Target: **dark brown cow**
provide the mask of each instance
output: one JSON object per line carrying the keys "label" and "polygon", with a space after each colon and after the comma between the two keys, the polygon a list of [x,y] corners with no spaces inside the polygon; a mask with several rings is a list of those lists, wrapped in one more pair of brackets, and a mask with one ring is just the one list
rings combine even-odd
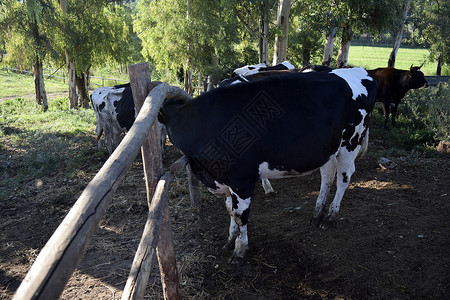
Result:
{"label": "dark brown cow", "polygon": [[420,70],[423,64],[418,67],[414,67],[411,65],[410,70],[401,70],[390,67],[384,68],[379,68],[372,70],[367,70],[369,76],[375,79],[378,85],[376,99],[377,102],[382,102],[385,120],[384,121],[384,127],[387,128],[388,119],[390,112],[392,115],[392,126],[395,126],[395,119],[397,111],[397,108],[401,100],[410,89],[415,89],[423,87],[429,87],[423,73]]}

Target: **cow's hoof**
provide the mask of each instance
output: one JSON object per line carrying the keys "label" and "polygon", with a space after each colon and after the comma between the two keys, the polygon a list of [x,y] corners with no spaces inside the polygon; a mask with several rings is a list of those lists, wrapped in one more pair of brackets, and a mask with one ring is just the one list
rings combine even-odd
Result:
{"label": "cow's hoof", "polygon": [[325,230],[326,230],[334,226],[335,224],[334,220],[332,220],[328,217],[325,217],[321,222],[319,228]]}
{"label": "cow's hoof", "polygon": [[265,193],[268,197],[272,198],[276,198],[276,194],[275,191],[270,191],[272,192]]}
{"label": "cow's hoof", "polygon": [[226,244],[222,247],[225,250],[234,250],[235,246],[235,239],[231,240],[228,240]]}
{"label": "cow's hoof", "polygon": [[247,260],[245,254],[244,257],[240,257],[233,253],[231,257],[228,259],[228,263],[230,264],[237,265],[241,266],[245,264]]}
{"label": "cow's hoof", "polygon": [[310,221],[310,223],[313,227],[320,228],[323,220],[323,215],[318,215],[320,216],[313,216]]}

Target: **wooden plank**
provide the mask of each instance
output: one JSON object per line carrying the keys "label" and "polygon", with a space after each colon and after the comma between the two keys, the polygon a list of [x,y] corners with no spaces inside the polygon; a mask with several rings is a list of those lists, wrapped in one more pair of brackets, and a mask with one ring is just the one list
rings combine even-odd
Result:
{"label": "wooden plank", "polygon": [[156,118],[163,100],[168,97],[191,97],[180,89],[163,83],[152,90],[147,97],[144,104],[131,129],[95,177],[88,185],[50,239],[41,251],[28,273],[16,292],[13,299],[57,299],[62,292],[67,282],[84,254],[93,234],[105,212],[108,203],[139,151],[141,145],[148,134],[151,125]]}
{"label": "wooden plank", "polygon": [[153,256],[157,244],[162,220],[165,208],[167,205],[167,198],[169,189],[173,176],[171,172],[169,171],[162,176],[156,188],[151,204],[147,220],[142,237],[135,256],[130,272],[129,276],[122,295],[122,300],[129,299],[143,299],[151,269]]}
{"label": "wooden plank", "polygon": [[180,158],[171,165],[170,170],[171,171],[174,173],[177,173],[182,171],[186,166],[189,162],[188,158],[185,156],[183,156]]}
{"label": "wooden plank", "polygon": [[425,78],[429,84],[430,86],[434,86],[438,84],[440,82],[449,82],[450,80],[450,76],[425,76]]}

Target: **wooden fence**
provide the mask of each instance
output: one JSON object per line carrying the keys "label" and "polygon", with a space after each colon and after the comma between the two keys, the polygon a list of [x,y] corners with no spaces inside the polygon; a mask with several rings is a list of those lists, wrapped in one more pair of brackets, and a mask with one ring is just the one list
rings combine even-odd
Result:
{"label": "wooden fence", "polygon": [[[89,76],[90,80],[90,86],[94,85],[98,87],[101,86],[101,87],[105,86],[105,82],[114,82],[114,85],[121,84],[128,82],[130,81],[126,80],[113,78],[108,78],[93,76]],[[43,76],[48,79],[55,78],[60,79],[65,83],[68,78],[67,72],[59,69],[55,70],[45,68],[43,70],[44,72]],[[9,68],[5,67],[4,69],[17,73],[25,74],[29,75],[33,75],[33,72],[28,70],[21,70],[13,68]],[[97,81],[102,83],[97,83],[93,81]],[[92,88],[94,87],[89,87]]]}
{"label": "wooden fence", "polygon": [[[69,279],[84,255],[112,196],[141,149],[144,164],[149,212],[140,244],[135,256],[123,294],[121,299],[142,299],[148,282],[153,254],[156,252],[159,262],[164,295],[164,299],[181,299],[170,222],[168,214],[167,195],[174,171],[180,171],[187,165],[187,159],[183,157],[172,165],[170,170],[161,177],[162,169],[161,149],[158,140],[158,132],[155,120],[165,97],[191,99],[187,93],[180,89],[164,83],[150,84],[150,75],[147,63],[129,66],[130,82],[138,115],[132,127],[123,140],[85,189],[40,253],[16,292],[13,299],[58,299]],[[192,186],[191,191],[199,191]],[[148,91],[148,86],[155,87]]]}

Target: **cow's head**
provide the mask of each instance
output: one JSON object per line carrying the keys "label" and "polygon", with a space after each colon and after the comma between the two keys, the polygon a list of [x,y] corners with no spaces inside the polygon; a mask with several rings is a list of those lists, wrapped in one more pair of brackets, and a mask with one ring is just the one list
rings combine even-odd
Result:
{"label": "cow's head", "polygon": [[160,123],[165,124],[169,121],[169,117],[173,115],[174,112],[189,101],[189,100],[179,97],[181,98],[172,98],[166,99],[163,103],[161,107],[157,118]]}
{"label": "cow's head", "polygon": [[410,88],[414,89],[422,87],[429,87],[428,83],[425,78],[424,75],[420,69],[423,65],[423,64],[415,68],[412,64],[408,73],[408,81],[410,85]]}

